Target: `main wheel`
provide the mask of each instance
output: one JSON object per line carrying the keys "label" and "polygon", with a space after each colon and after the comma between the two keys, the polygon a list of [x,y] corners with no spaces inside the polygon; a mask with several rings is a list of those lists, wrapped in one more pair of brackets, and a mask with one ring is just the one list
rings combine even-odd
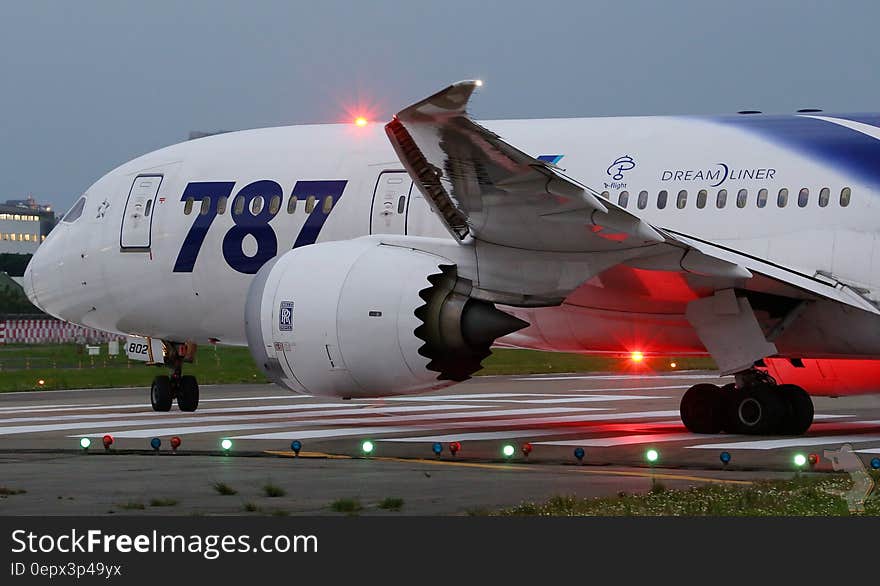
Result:
{"label": "main wheel", "polygon": [[802,435],[807,431],[813,422],[814,414],[814,407],[811,398],[804,389],[796,385],[784,384],[778,387],[777,391],[788,406],[788,410],[782,424],[781,433],[788,435]]}
{"label": "main wheel", "polygon": [[179,410],[186,412],[193,412],[197,409],[199,401],[199,387],[196,378],[190,375],[185,375],[180,378],[180,387],[177,399]]}
{"label": "main wheel", "polygon": [[154,411],[161,412],[165,412],[170,411],[173,401],[170,379],[168,375],[161,375],[154,378],[152,382],[150,395],[151,399],[151,404]]}
{"label": "main wheel", "polygon": [[680,413],[682,421],[687,429],[693,433],[710,434],[715,434],[720,432],[722,428],[723,415],[721,389],[717,386],[710,384],[698,384],[691,387],[683,396],[680,405]]}
{"label": "main wheel", "polygon": [[727,402],[728,414],[728,431],[735,433],[758,435],[764,435],[778,433],[787,413],[787,406],[776,389],[763,385],[756,385],[733,391]]}

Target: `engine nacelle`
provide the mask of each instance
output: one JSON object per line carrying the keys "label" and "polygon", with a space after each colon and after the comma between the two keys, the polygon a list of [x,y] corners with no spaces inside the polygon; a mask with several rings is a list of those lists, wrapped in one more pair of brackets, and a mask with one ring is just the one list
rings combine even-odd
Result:
{"label": "engine nacelle", "polygon": [[458,277],[455,265],[440,256],[399,246],[387,245],[371,237],[353,240],[322,243],[291,250],[266,265],[257,273],[248,293],[245,314],[248,343],[254,359],[271,381],[297,392],[342,397],[371,397],[422,392],[439,388],[467,379],[476,371],[496,339],[529,324],[497,309],[493,304],[469,297],[472,283]]}

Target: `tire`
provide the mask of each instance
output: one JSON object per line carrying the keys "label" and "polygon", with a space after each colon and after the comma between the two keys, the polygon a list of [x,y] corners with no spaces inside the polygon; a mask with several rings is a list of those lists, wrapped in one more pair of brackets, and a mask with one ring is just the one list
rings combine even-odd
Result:
{"label": "tire", "polygon": [[159,412],[165,412],[170,411],[173,401],[170,379],[167,375],[155,377],[152,382],[150,396],[153,410]]}
{"label": "tire", "polygon": [[788,406],[775,388],[762,385],[755,386],[736,390],[728,403],[730,432],[753,435],[772,435],[780,432],[788,411]]}
{"label": "tire", "polygon": [[802,435],[807,431],[813,422],[814,414],[814,407],[811,398],[804,389],[796,385],[785,384],[778,387],[777,391],[785,402],[788,408],[786,415],[782,424],[782,428],[781,432],[786,435]]}
{"label": "tire", "polygon": [[699,384],[691,387],[683,396],[680,405],[680,413],[682,421],[687,429],[693,433],[708,434],[718,434],[722,428],[723,415],[721,391],[718,386],[710,384]]}
{"label": "tire", "polygon": [[199,403],[199,387],[196,378],[190,375],[181,376],[180,383],[180,387],[177,399],[179,410],[186,412],[195,412]]}

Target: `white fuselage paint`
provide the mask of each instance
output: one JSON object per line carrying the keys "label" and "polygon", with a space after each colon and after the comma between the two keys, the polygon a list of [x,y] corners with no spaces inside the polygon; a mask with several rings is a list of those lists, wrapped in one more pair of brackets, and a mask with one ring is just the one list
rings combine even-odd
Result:
{"label": "white fuselage paint", "polygon": [[[246,345],[242,311],[252,276],[232,269],[223,254],[224,239],[234,226],[232,211],[235,194],[247,184],[262,180],[276,181],[284,191],[279,211],[269,223],[277,239],[277,255],[291,249],[307,219],[302,199],[293,214],[286,209],[296,182],[346,180],[344,195],[326,219],[316,242],[357,238],[382,228],[381,212],[398,213],[386,176],[374,204],[374,192],[383,172],[403,170],[381,126],[314,125],[254,130],[209,137],[164,148],[131,161],[104,176],[88,189],[82,216],[73,223],[61,222],[39,249],[26,275],[25,286],[41,308],[61,318],[91,327],[170,340]],[[652,224],[748,254],[811,277],[822,271],[875,295],[880,289],[880,221],[877,185],[833,161],[718,119],[663,117],[492,121],[483,124],[532,155],[564,155],[558,164],[568,175],[617,201],[622,191],[630,193],[627,208]],[[625,334],[642,322],[670,351],[699,353],[704,351],[692,330],[683,322],[681,297],[669,303],[659,295],[626,297],[618,295],[608,304],[595,295],[578,304],[578,289],[562,307],[516,311],[534,325],[510,338],[516,346],[585,351],[626,351]],[[217,215],[204,237],[191,272],[173,271],[184,241],[199,215],[200,201],[186,214],[182,194],[191,182],[234,182],[225,214]],[[880,329],[875,325],[865,332],[835,332],[833,322],[819,333],[803,334],[789,343],[805,355],[880,357]],[[119,243],[123,216],[135,179],[147,175],[163,176],[150,214],[149,248],[122,250]],[[451,238],[414,187],[401,221],[387,222],[390,230],[412,236]],[[846,128],[833,121],[814,120],[851,133],[859,140],[877,140],[859,127]],[[246,235],[239,244],[245,257],[256,254],[257,241]],[[612,164],[622,156],[631,157],[635,167],[620,170]],[[700,189],[709,191],[705,207],[697,210],[695,203]],[[819,207],[817,201],[823,188],[831,190],[827,207]],[[755,199],[762,188],[768,190],[766,207],[758,208]],[[799,189],[810,189],[808,205],[798,206]],[[841,189],[852,190],[849,206],[840,206]],[[787,207],[777,206],[778,192],[788,188]],[[717,208],[718,190],[727,189],[726,207]],[[746,206],[737,207],[738,190],[748,189]],[[648,191],[648,206],[638,209],[639,192]],[[665,209],[657,209],[660,190],[668,192]],[[687,190],[687,201],[681,210],[676,201],[681,190]],[[145,238],[142,225],[132,238]],[[662,317],[656,324],[644,316]],[[405,190],[412,183],[404,174]]]}

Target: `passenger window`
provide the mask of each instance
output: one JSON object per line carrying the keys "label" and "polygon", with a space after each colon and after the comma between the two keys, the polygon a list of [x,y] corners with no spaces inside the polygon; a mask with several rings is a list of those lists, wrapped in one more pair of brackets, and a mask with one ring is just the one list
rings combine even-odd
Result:
{"label": "passenger window", "polygon": [[680,190],[677,197],[676,205],[678,209],[684,209],[686,205],[687,201],[687,190]]}
{"label": "passenger window", "polygon": [[716,202],[716,206],[718,209],[722,209],[726,206],[727,196],[727,189],[722,189],[718,191]]}
{"label": "passenger window", "polygon": [[629,197],[628,191],[622,191],[619,195],[618,205],[623,208],[626,208],[628,203],[628,195]]}
{"label": "passenger window", "polygon": [[237,196],[234,201],[233,214],[237,216],[243,214],[244,207],[245,201],[243,196]]}
{"label": "passenger window", "polygon": [[850,204],[851,198],[851,190],[849,187],[845,187],[841,190],[840,199],[840,207],[846,207]]}
{"label": "passenger window", "polygon": [[608,199],[609,199],[610,195],[608,191],[604,191],[600,194],[603,198]]}
{"label": "passenger window", "polygon": [[738,208],[743,208],[747,205],[748,193],[747,189],[740,189],[737,194],[737,199],[736,203]]}
{"label": "passenger window", "polygon": [[658,195],[657,202],[657,209],[665,209],[667,202],[668,196],[668,192],[665,190],[661,190]]}
{"label": "passenger window", "polygon": [[273,216],[277,214],[280,208],[281,202],[281,197],[278,195],[276,195],[271,198],[269,205],[269,213]]}
{"label": "passenger window", "polygon": [[148,200],[146,205],[144,215],[145,217],[149,217],[152,209],[153,200],[151,199],[149,200]]}
{"label": "passenger window", "polygon": [[648,192],[643,190],[639,192],[637,204],[638,209],[644,209],[647,207],[648,199]]}
{"label": "passenger window", "polygon": [[200,215],[208,215],[210,208],[210,197],[205,197],[201,200],[200,211]]}
{"label": "passenger window", "polygon": [[697,208],[701,209],[705,208],[707,202],[707,198],[708,192],[704,189],[700,189],[697,195],[696,204]]}
{"label": "passenger window", "polygon": [[191,214],[194,202],[194,198],[190,197],[185,200],[184,213],[185,215],[189,215]]}
{"label": "passenger window", "polygon": [[779,208],[784,208],[787,206],[788,196],[788,188],[781,188],[778,193],[777,204]]}
{"label": "passenger window", "polygon": [[293,214],[296,210],[298,200],[298,196],[291,195],[288,202],[287,207],[287,214]]}
{"label": "passenger window", "polygon": [[71,208],[65,215],[62,220],[63,222],[68,223],[73,223],[82,215],[86,201],[86,197],[81,197]]}
{"label": "passenger window", "polygon": [[252,199],[251,203],[250,208],[252,215],[256,216],[260,214],[263,209],[264,205],[264,198],[261,196],[257,196]]}
{"label": "passenger window", "polygon": [[314,209],[316,201],[316,198],[313,194],[307,197],[305,205],[305,213],[311,213]]}
{"label": "passenger window", "polygon": [[217,208],[217,215],[221,215],[225,214],[227,203],[228,198],[226,196],[222,196],[218,201]]}
{"label": "passenger window", "polygon": [[[332,209],[333,205],[333,196],[326,196],[323,201],[322,211],[325,215],[330,213]],[[399,199],[398,206],[398,214],[402,214],[404,212],[406,201],[406,197],[402,195]]]}
{"label": "passenger window", "polygon": [[802,208],[806,207],[808,203],[809,199],[809,188],[803,188],[799,191],[798,200],[798,206]]}
{"label": "passenger window", "polygon": [[830,198],[830,189],[826,187],[820,190],[819,198],[818,203],[820,207],[824,208],[829,204]]}
{"label": "passenger window", "polygon": [[759,189],[757,196],[757,208],[763,208],[766,206],[768,199],[768,189]]}

